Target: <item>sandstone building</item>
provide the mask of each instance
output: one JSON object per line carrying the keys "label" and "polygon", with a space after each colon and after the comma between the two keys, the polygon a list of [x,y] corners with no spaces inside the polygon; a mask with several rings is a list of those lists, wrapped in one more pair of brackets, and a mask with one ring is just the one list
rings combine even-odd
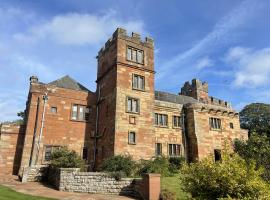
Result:
{"label": "sandstone building", "polygon": [[209,96],[207,83],[196,79],[185,83],[178,94],[172,94],[155,90],[154,83],[155,78],[154,59],[154,43],[151,38],[141,39],[139,34],[133,33],[129,37],[124,29],[118,28],[97,55],[98,66],[97,75],[97,88],[95,92],[90,91],[79,83],[68,76],[46,84],[41,82],[34,75],[30,79],[30,88],[26,106],[25,126],[19,128],[11,125],[2,125],[0,135],[0,173],[18,173],[19,166],[23,172],[24,167],[47,164],[50,160],[51,152],[55,149],[65,146],[78,152],[91,167],[98,167],[103,159],[119,154],[130,154],[135,159],[150,159],[158,155],[173,156],[184,156],[190,161],[199,160],[210,154],[214,155],[217,160],[220,156],[220,151],[225,140],[232,141],[237,138],[247,139],[247,131],[240,129],[238,112],[234,111],[228,102]]}

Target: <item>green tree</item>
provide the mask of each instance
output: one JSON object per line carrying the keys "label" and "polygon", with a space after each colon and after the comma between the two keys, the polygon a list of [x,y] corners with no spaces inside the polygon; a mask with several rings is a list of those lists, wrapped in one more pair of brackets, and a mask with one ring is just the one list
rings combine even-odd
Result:
{"label": "green tree", "polygon": [[268,188],[269,189],[268,185],[261,177],[261,170],[256,168],[254,162],[247,163],[246,161],[237,154],[229,154],[226,152],[222,152],[222,162],[215,162],[213,158],[209,157],[197,163],[193,163],[189,165],[185,164],[181,171],[181,175],[180,177],[182,186],[185,191],[190,193],[194,199],[201,199],[199,200],[208,199],[251,199],[270,199]]}
{"label": "green tree", "polygon": [[240,113],[240,119],[241,127],[245,129],[247,129],[251,132],[255,132],[259,134],[266,133],[269,137],[270,135],[270,104],[258,103],[253,103],[244,107],[242,111]]}
{"label": "green tree", "polygon": [[263,175],[263,178],[268,181],[270,181],[270,139],[265,134],[259,135],[255,133],[252,133],[247,141],[237,140],[235,141],[234,146],[235,152],[245,159],[248,163],[255,159],[256,163],[256,168],[263,167],[265,168]]}

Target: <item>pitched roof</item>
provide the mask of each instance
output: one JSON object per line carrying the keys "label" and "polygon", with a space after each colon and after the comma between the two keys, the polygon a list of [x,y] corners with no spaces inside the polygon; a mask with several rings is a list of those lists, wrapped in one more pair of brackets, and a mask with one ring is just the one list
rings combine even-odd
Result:
{"label": "pitched roof", "polygon": [[89,92],[91,91],[89,90],[81,84],[76,81],[67,75],[61,78],[56,80],[49,83],[48,84],[57,86],[57,87],[69,89],[82,91]]}
{"label": "pitched roof", "polygon": [[159,91],[155,91],[155,100],[165,101],[168,102],[180,104],[194,103],[198,102],[197,100],[191,97],[182,95],[178,95],[165,92]]}

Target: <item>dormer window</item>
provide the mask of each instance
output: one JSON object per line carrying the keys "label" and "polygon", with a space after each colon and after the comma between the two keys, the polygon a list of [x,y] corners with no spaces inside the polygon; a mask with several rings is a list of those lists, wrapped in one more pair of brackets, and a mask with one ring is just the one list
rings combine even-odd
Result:
{"label": "dormer window", "polygon": [[143,64],[144,57],[144,53],[143,50],[141,50],[128,46],[127,49],[127,60],[130,61],[135,62],[141,64]]}

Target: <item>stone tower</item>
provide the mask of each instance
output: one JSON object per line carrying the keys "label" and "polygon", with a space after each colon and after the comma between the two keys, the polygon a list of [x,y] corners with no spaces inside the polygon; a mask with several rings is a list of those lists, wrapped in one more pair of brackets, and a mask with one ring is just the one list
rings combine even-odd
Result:
{"label": "stone tower", "polygon": [[98,165],[102,159],[115,155],[122,154],[130,154],[134,159],[147,158],[154,156],[154,135],[153,120],[154,98],[154,47],[153,40],[147,37],[143,42],[138,34],[133,32],[131,36],[127,35],[126,30],[118,28],[110,39],[106,42],[105,46],[99,52],[97,57],[98,61],[97,84],[98,113],[96,139],[96,161]]}
{"label": "stone tower", "polygon": [[181,92],[179,94],[192,97],[204,103],[208,103],[208,98],[209,100],[208,93],[208,83],[206,82],[201,82],[201,81],[197,79],[193,79],[191,83],[187,81],[181,89]]}

